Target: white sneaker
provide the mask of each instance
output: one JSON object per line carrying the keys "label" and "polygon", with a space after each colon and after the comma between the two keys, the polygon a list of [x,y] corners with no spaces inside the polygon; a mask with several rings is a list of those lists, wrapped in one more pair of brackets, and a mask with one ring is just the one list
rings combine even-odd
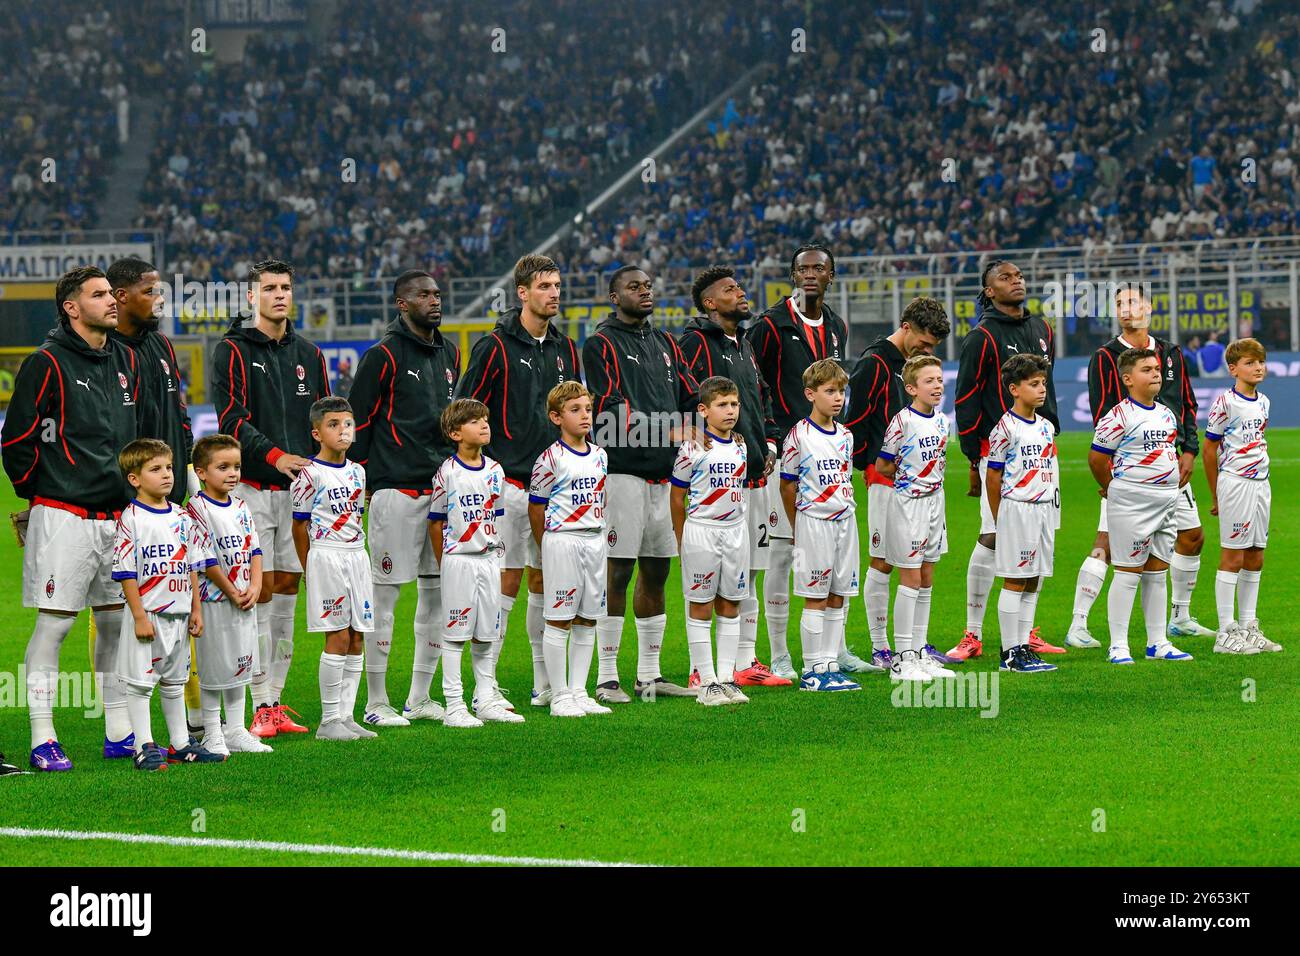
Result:
{"label": "white sneaker", "polygon": [[739,685],[733,682],[724,682],[720,684],[730,703],[748,703],[750,699],[742,692]]}
{"label": "white sneaker", "polygon": [[1247,642],[1247,631],[1235,622],[1231,622],[1228,626],[1217,633],[1212,652],[1226,654],[1247,655],[1259,653],[1259,649]]}
{"label": "white sneaker", "polygon": [[224,740],[229,753],[273,753],[273,748],[263,743],[245,729],[241,728],[224,734]]}
{"label": "white sneaker", "polygon": [[1253,620],[1246,625],[1246,635],[1245,639],[1248,644],[1252,645],[1262,652],[1280,652],[1284,650],[1283,646],[1269,639],[1262,634],[1258,620]]}
{"label": "white sneaker", "polygon": [[530,702],[531,706],[538,707],[543,707],[551,705],[554,697],[552,688],[548,688],[540,692],[533,690],[531,693]]}
{"label": "white sneaker", "polygon": [[323,740],[348,741],[359,739],[360,735],[356,733],[347,725],[343,719],[337,718],[326,721],[322,721],[319,725],[316,734],[316,739]]}
{"label": "white sneaker", "polygon": [[1067,634],[1065,641],[1067,646],[1079,648],[1100,648],[1101,644],[1091,636],[1086,627],[1082,625],[1072,624]]}
{"label": "white sneaker", "polygon": [[388,703],[378,705],[373,708],[367,707],[364,714],[364,720],[366,724],[383,727],[389,727],[410,726],[410,720],[400,714]]}
{"label": "white sneaker", "polygon": [[357,723],[353,717],[349,716],[344,718],[344,724],[359,738],[377,738],[379,735]]}
{"label": "white sneaker", "polygon": [[792,665],[791,656],[787,653],[773,657],[770,669],[777,676],[793,681],[798,680],[799,676],[795,671]]}
{"label": "white sneaker", "polygon": [[461,706],[445,710],[443,721],[444,726],[455,728],[471,728],[483,726],[483,722],[469,713],[462,702]]}
{"label": "white sneaker", "polygon": [[551,695],[549,710],[552,717],[578,718],[585,716],[585,712],[571,694]]}
{"label": "white sneaker", "polygon": [[891,680],[924,681],[932,680],[933,676],[921,665],[916,652],[910,650],[894,655],[890,672]]}
{"label": "white sneaker", "polygon": [[697,701],[702,705],[711,707],[726,705],[732,703],[720,683],[712,683],[702,687],[697,697]]}
{"label": "white sneaker", "polygon": [[427,697],[413,706],[408,705],[403,708],[403,715],[408,721],[423,720],[442,720],[445,712],[444,707],[439,703]]}
{"label": "white sneaker", "polygon": [[573,699],[584,715],[604,715],[613,713],[612,709],[604,706],[589,696],[585,691],[579,692],[574,692],[572,695]]}
{"label": "white sneaker", "polygon": [[524,717],[505,708],[503,700],[493,700],[483,706],[479,707],[476,713],[478,718],[482,721],[487,722],[524,723]]}
{"label": "white sneaker", "polygon": [[838,655],[836,663],[840,672],[848,674],[864,673],[872,671],[879,671],[880,668],[859,657],[850,650],[848,650],[842,654]]}
{"label": "white sneaker", "polygon": [[937,661],[927,655],[923,654],[919,656],[918,667],[931,677],[940,677],[957,678],[957,673],[947,669]]}
{"label": "white sneaker", "polygon": [[224,738],[224,734],[219,731],[216,735],[206,734],[203,742],[203,746],[212,753],[223,755],[228,757],[231,752]]}
{"label": "white sneaker", "polygon": [[1190,616],[1170,621],[1167,628],[1168,637],[1210,637],[1217,636],[1215,631],[1203,626],[1193,617]]}

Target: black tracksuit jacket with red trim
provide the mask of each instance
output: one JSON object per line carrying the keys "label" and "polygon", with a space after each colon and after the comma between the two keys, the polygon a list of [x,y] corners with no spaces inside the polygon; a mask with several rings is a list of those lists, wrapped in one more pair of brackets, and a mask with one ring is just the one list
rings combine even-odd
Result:
{"label": "black tracksuit jacket with red trim", "polygon": [[416,334],[400,318],[391,323],[383,338],[360,358],[349,397],[356,419],[356,436],[347,456],[366,467],[368,490],[399,489],[423,493],[431,489],[434,472],[454,450],[441,429],[440,416],[453,397],[460,370],[460,348],[435,330],[429,343]]}
{"label": "black tracksuit jacket with red trim", "polygon": [[718,375],[731,379],[737,386],[740,398],[741,412],[736,428],[744,439],[747,451],[747,482],[752,486],[764,484],[766,445],[769,440],[777,445],[779,458],[782,437],[772,416],[770,391],[761,374],[745,330],[739,330],[734,343],[719,326],[705,316],[696,316],[678,338],[678,344],[696,381],[700,383],[711,376]]}
{"label": "black tracksuit jacket with red trim", "polygon": [[133,350],[137,356],[140,378],[139,413],[139,433],[141,437],[155,438],[164,442],[172,449],[175,480],[169,499],[181,505],[189,492],[185,474],[192,457],[193,437],[188,411],[182,395],[182,382],[174,348],[169,339],[157,330],[146,330],[136,336],[129,336],[113,329],[109,334],[112,339]]}
{"label": "black tracksuit jacket with red trim", "polygon": [[894,415],[909,403],[902,379],[902,370],[906,360],[896,345],[886,337],[881,337],[862,352],[850,375],[848,406],[843,418],[854,439],[854,466],[864,470],[874,465],[882,446],[885,432]]}
{"label": "black tracksuit jacket with red trim", "polygon": [[759,316],[748,332],[760,370],[771,392],[773,416],[781,435],[781,442],[797,421],[808,415],[812,404],[805,399],[802,378],[803,372],[815,361],[831,357],[844,366],[847,355],[847,330],[845,321],[823,303],[821,335],[806,337],[800,321],[797,325],[788,296]]}
{"label": "black tracksuit jacket with red trim", "polygon": [[119,468],[117,456],[123,447],[139,436],[139,363],[135,352],[110,338],[103,350],[93,348],[67,325],[51,329],[44,344],[24,359],[17,374],[0,438],[4,468],[19,498],[47,498],[106,515],[119,510],[131,499],[131,491]]}
{"label": "black tracksuit jacket with red trim", "polygon": [[1060,429],[1056,392],[1051,372],[1055,362],[1053,331],[1049,323],[1035,314],[1013,319],[985,301],[982,295],[976,302],[977,324],[962,341],[956,389],[956,419],[961,451],[971,462],[977,462],[985,452],[988,435],[1014,401],[1008,389],[1001,384],[1001,365],[1013,354],[1040,354],[1049,361],[1046,401],[1038,412],[1052,424],[1058,434]]}
{"label": "black tracksuit jacket with red trim", "polygon": [[252,326],[234,325],[217,344],[212,357],[211,396],[218,412],[219,431],[239,439],[242,449],[242,480],[264,488],[287,489],[291,481],[273,466],[284,453],[310,458],[319,447],[311,435],[309,411],[314,401],[331,394],[324,358],[318,346],[297,334],[289,322],[283,337],[277,341]]}
{"label": "black tracksuit jacket with red trim", "polygon": [[[1172,410],[1178,422],[1177,446],[1179,451],[1198,455],[1200,446],[1197,428],[1197,405],[1181,349],[1164,340],[1149,336],[1158,355],[1163,376],[1158,400]],[[1096,351],[1089,361],[1088,372],[1089,398],[1094,424],[1124,398],[1128,396],[1118,369],[1118,357],[1131,346],[1116,337]]]}
{"label": "black tracksuit jacket with red trim", "polygon": [[559,429],[548,420],[546,397],[554,386],[566,380],[580,380],[581,373],[576,345],[550,322],[544,342],[536,341],[521,324],[521,309],[516,308],[502,316],[492,332],[479,339],[472,348],[469,363],[457,387],[455,396],[479,400],[488,406],[492,440],[486,448],[487,454],[500,463],[507,479],[528,486],[534,464],[543,451],[559,437]]}
{"label": "black tracksuit jacket with red trim", "polygon": [[655,427],[639,428],[635,422],[638,415],[677,413],[694,416],[698,403],[698,385],[675,339],[647,319],[632,327],[611,314],[588,336],[583,345],[583,360],[589,390],[595,395],[593,429],[596,442],[607,450],[609,473],[625,474],[653,481],[666,481],[671,475],[678,448]]}

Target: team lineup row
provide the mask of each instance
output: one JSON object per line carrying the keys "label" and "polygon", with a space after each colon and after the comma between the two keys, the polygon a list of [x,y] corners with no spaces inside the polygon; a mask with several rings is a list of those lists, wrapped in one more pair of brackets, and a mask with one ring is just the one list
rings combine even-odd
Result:
{"label": "team lineup row", "polygon": [[[941,491],[948,421],[936,411],[943,385],[933,350],[950,329],[941,304],[923,297],[908,304],[895,331],[869,346],[845,375],[846,324],[823,303],[835,271],[831,251],[815,244],[797,249],[790,266],[796,291],[758,317],[727,267],[705,269],[692,288],[699,315],[677,340],[650,325],[653,280],[640,269],[622,268],[610,277],[611,316],[590,332],[581,351],[550,322],[559,311],[560,273],[546,257],[526,256],[515,267],[519,305],[475,346],[462,377],[459,351],[440,335],[440,289],[428,273],[404,273],[394,285],[398,319],[358,365],[350,405],[332,400],[320,351],[292,330],[292,267],[260,262],[251,277],[254,321],[233,326],[213,354],[213,390],[236,477],[226,476],[260,541],[246,589],[220,587],[222,559],[201,569],[190,626],[199,623],[204,588],[235,605],[254,652],[234,655],[257,706],[250,735],[243,727],[243,689],[227,698],[223,741],[221,680],[191,677],[182,706],[177,658],[162,685],[174,761],[205,760],[302,727],[279,700],[292,656],[294,606],[307,556],[309,629],[328,632],[321,663],[322,737],[366,734],[350,715],[363,669],[367,680],[366,724],[388,727],[427,717],[468,725],[482,720],[520,720],[495,683],[495,660],[526,571],[535,704],[570,717],[629,700],[616,670],[629,582],[636,568],[637,693],[694,696],[704,704],[743,700],[742,685],[790,683],[814,690],[856,689],[850,673],[886,669],[902,680],[951,674],[942,664],[980,654],[983,611],[995,574],[1006,580],[999,602],[1006,670],[1048,670],[1032,620],[1038,580],[1051,573],[1051,533],[1059,521],[1051,326],[1024,310],[1024,279],[1012,262],[985,268],[975,330],[964,340],[957,384],[957,430],[985,516],[968,571],[968,633],[947,656],[927,642],[930,569],[946,544]],[[123,514],[141,514],[119,469],[118,451],[141,435],[160,440],[178,462],[194,451],[170,342],[156,328],[157,270],[136,259],[67,274],[55,293],[60,323],[21,368],[4,428],[4,465],[19,495],[29,499],[23,601],[40,612],[27,655],[33,767],[68,769],[51,720],[60,646],[79,610],[93,608],[106,717],[105,756],[146,755],[132,716],[127,644],[137,644],[143,605],[112,578],[113,541]],[[1141,577],[1151,658],[1182,659],[1165,634],[1164,566],[1173,563],[1174,635],[1200,626],[1186,615],[1199,549],[1180,511],[1197,448],[1194,401],[1177,350],[1146,333],[1150,305],[1133,289],[1116,299],[1122,334],[1095,355],[1089,378],[1098,425],[1092,468],[1109,486],[1117,571],[1111,590],[1111,660],[1126,658],[1128,610]],[[1243,548],[1226,551],[1215,588],[1240,591],[1241,614],[1222,619],[1215,650],[1273,650],[1253,619],[1267,518],[1267,457],[1261,475],[1224,474],[1223,507],[1247,511]],[[845,643],[845,600],[859,590],[851,465],[866,470],[871,559],[865,585],[873,653],[863,661]],[[684,687],[664,679],[659,666],[669,562],[681,551],[693,674]],[[401,713],[388,702],[385,676],[400,585],[417,583],[413,685]],[[305,481],[343,529],[360,526],[361,494],[369,498],[370,560],[361,544],[311,543],[315,519],[292,503]],[[1099,550],[1084,563],[1069,643],[1087,647],[1086,612],[1101,586],[1110,540],[1099,535]],[[1257,430],[1248,453],[1261,454],[1268,402],[1256,400],[1209,440],[1223,469],[1236,436]],[[551,497],[533,487],[544,458],[585,527],[549,529]],[[629,440],[645,432],[630,425],[661,412],[704,417],[662,441]],[[790,573],[802,598],[803,673],[794,671],[786,642]],[[472,639],[476,718],[459,700],[459,650],[447,653],[461,633]],[[497,536],[475,563],[458,538],[446,547],[455,514],[479,514],[469,538]],[[198,488],[175,479],[149,507],[222,498],[218,487]],[[755,571],[762,571],[772,669],[757,661]],[[620,415],[629,441],[586,444],[593,416]],[[352,439],[331,451],[312,410],[346,420]],[[885,635],[891,568],[900,568],[893,652]],[[583,391],[549,409],[552,390],[586,373]],[[447,712],[427,692],[442,655]],[[443,413],[471,402],[477,415],[444,429]],[[499,475],[500,488],[462,492],[458,483]],[[439,488],[465,506],[428,513]],[[586,669],[599,648],[595,698],[586,695]],[[1172,459],[1159,481],[1127,476]],[[708,635],[714,611],[719,619],[716,667]],[[1138,508],[1123,489],[1132,484],[1151,499]],[[1232,394],[1247,402],[1254,388],[1240,377]],[[694,468],[717,486],[693,488]],[[344,564],[312,557],[350,551]],[[169,757],[149,750],[149,766]]]}

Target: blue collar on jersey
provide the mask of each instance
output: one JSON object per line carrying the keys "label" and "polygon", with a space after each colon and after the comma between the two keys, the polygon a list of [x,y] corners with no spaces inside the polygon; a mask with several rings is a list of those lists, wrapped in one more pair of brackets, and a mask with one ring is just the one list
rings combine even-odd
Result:
{"label": "blue collar on jersey", "polygon": [[1037,419],[1028,419],[1021,416],[1013,410],[1008,410],[1008,413],[1017,419],[1025,423],[1030,424],[1034,424]]}
{"label": "blue collar on jersey", "polygon": [[476,467],[469,465],[459,458],[458,454],[454,454],[450,457],[457,462],[462,467],[468,470],[475,471],[481,470],[485,467],[486,461],[485,457],[482,459],[480,465]]}
{"label": "blue collar on jersey", "polygon": [[1239,397],[1246,401],[1253,402],[1258,400],[1258,391],[1255,397],[1249,397],[1244,395],[1238,391],[1235,386],[1229,390]]}
{"label": "blue collar on jersey", "polygon": [[133,499],[132,504],[151,513],[158,514],[169,514],[172,510],[170,501],[166,507],[160,509],[145,504],[137,499]]}
{"label": "blue collar on jersey", "polygon": [[347,463],[346,457],[343,463],[334,463],[322,460],[313,456],[309,459],[315,463],[334,468],[343,468]]}
{"label": "blue collar on jersey", "polygon": [[228,501],[222,502],[218,501],[210,496],[204,491],[200,491],[199,496],[210,502],[210,503],[219,507],[228,507],[233,502],[228,497]]}
{"label": "blue collar on jersey", "polygon": [[819,426],[808,417],[806,416],[804,420],[814,428],[820,432],[827,435],[832,435],[836,434],[836,430],[834,427],[834,420],[832,423],[832,428],[829,429],[825,429]]}
{"label": "blue collar on jersey", "polygon": [[585,457],[591,453],[591,446],[588,442],[587,450],[581,452],[569,445],[562,439],[557,439],[558,443],[562,445],[568,451],[576,455]]}
{"label": "blue collar on jersey", "polygon": [[1143,404],[1130,396],[1126,399],[1131,403],[1145,410],[1153,410],[1156,406],[1154,402],[1150,406]]}
{"label": "blue collar on jersey", "polygon": [[712,433],[707,428],[703,429],[705,435],[714,441],[721,443],[728,444],[732,443],[733,439],[727,438],[722,438]]}
{"label": "blue collar on jersey", "polygon": [[924,418],[929,419],[934,417],[935,411],[933,410],[928,414],[917,411],[910,403],[907,407],[912,413]]}

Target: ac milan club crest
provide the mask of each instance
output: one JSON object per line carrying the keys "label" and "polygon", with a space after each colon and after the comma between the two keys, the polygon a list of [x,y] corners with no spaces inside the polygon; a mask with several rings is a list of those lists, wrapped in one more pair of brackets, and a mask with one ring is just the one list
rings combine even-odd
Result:
{"label": "ac milan club crest", "polygon": [[170,368],[168,362],[164,359],[160,359],[161,364],[165,374],[170,376]]}
{"label": "ac milan club crest", "polygon": [[772,510],[769,515],[769,527],[777,525],[778,520],[778,513],[774,510]]}
{"label": "ac milan club crest", "polygon": [[616,546],[618,537],[616,530],[610,529],[607,536],[608,547],[612,547]]}
{"label": "ac milan club crest", "polygon": [[305,381],[305,368],[300,364],[296,366],[296,374],[299,381]]}
{"label": "ac milan club crest", "polygon": [[128,380],[124,373],[118,371],[118,377],[120,385],[123,389],[128,389]]}
{"label": "ac milan club crest", "polygon": [[445,374],[446,380],[449,385],[454,383],[454,375],[451,369],[446,369]]}
{"label": "ac milan club crest", "polygon": [[1039,343],[1040,343],[1040,347],[1043,351],[1045,355],[1048,350],[1047,344],[1043,338],[1040,338]]}
{"label": "ac milan club crest", "polygon": [[838,349],[838,338],[836,333],[832,332],[831,337],[832,346]]}
{"label": "ac milan club crest", "polygon": [[389,554],[385,553],[382,558],[381,563],[381,569],[385,575],[391,574],[393,566],[392,560]]}
{"label": "ac milan club crest", "polygon": [[667,352],[662,353],[665,364],[667,367],[671,368],[671,361],[669,356]]}
{"label": "ac milan club crest", "polygon": [[561,357],[557,355],[556,362],[557,370],[563,373],[564,369],[563,363]]}
{"label": "ac milan club crest", "polygon": [[55,592],[55,584],[53,576],[51,576],[45,586],[45,593],[47,598],[52,598]]}
{"label": "ac milan club crest", "polygon": [[881,534],[877,531],[872,533],[871,543],[873,548],[879,548],[881,541]]}

